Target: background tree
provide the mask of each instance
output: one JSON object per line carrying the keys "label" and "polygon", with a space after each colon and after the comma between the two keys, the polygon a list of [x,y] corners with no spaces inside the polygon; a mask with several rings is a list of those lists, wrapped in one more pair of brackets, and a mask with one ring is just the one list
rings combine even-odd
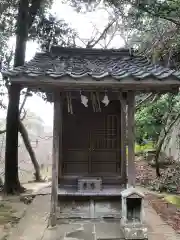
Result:
{"label": "background tree", "polygon": [[[5,24],[7,28],[7,36],[9,37],[16,33],[16,45],[14,57],[14,66],[19,66],[23,65],[25,60],[26,44],[29,39],[37,39],[41,43],[41,47],[48,49],[50,45],[58,42],[63,45],[67,44],[68,45],[73,43],[74,32],[62,21],[58,21],[47,13],[47,9],[48,9],[51,3],[50,1],[44,1],[40,0],[36,1],[32,0],[21,0],[19,1],[12,1],[7,3],[9,4],[4,3],[5,5],[2,9],[2,14]],[[17,149],[18,143],[15,138],[13,144],[12,139],[7,137],[6,141],[6,145],[5,178],[5,184],[4,188],[7,193],[12,193],[22,191],[24,190],[20,185],[18,178],[18,153]],[[8,136],[10,131],[12,136],[16,136],[17,131],[20,131],[27,149],[31,157],[32,161],[35,165],[37,174],[36,175],[37,180],[40,180],[40,176],[38,172],[38,163],[35,157],[35,155],[28,138],[28,134],[22,122],[20,120],[17,126],[12,126],[12,121],[7,121],[6,131]],[[13,107],[13,104],[18,104],[18,97],[12,99],[12,96],[9,100],[11,103],[12,109],[8,108],[7,119],[13,119],[16,113],[12,111]],[[4,79],[4,84],[7,88],[9,93],[15,94],[15,92],[12,85],[9,85],[8,79]],[[8,32],[8,27],[6,21],[7,18],[10,18],[13,27],[11,32]],[[2,55],[4,67],[7,57],[3,56]],[[20,88],[16,89],[16,96],[19,96]],[[26,95],[30,95],[30,89],[27,89]]]}
{"label": "background tree", "polygon": [[[35,113],[27,109],[25,119],[24,117],[23,123],[28,133],[29,142],[30,142],[39,164],[40,168],[40,172],[43,180],[51,171],[50,165],[51,165],[52,140],[52,129],[46,126],[42,119]],[[33,168],[32,162],[29,156],[25,145],[21,135],[19,133],[18,154],[18,169],[20,181],[24,183],[35,180],[35,176],[36,172]],[[5,133],[0,135],[0,178],[1,176],[4,182],[4,164],[5,142]],[[5,127],[6,121],[4,117],[0,121],[0,126],[3,130]]]}
{"label": "background tree", "polygon": [[155,158],[156,166],[156,172],[157,176],[160,176],[159,163],[158,161],[161,150],[165,140],[168,134],[169,134],[173,127],[180,117],[180,94],[176,95],[172,94],[163,94],[159,99],[152,104],[146,103],[136,112],[136,136],[138,140],[140,139],[144,139],[151,140],[154,142],[156,150]]}

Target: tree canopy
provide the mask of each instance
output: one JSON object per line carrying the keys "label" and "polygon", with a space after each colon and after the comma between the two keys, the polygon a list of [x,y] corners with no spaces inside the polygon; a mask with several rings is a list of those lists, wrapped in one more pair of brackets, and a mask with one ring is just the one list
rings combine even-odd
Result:
{"label": "tree canopy", "polygon": [[160,1],[162,0],[151,0],[153,1],[146,0],[140,1],[142,0],[107,0],[103,1],[97,0],[85,1],[77,0],[74,1],[70,0],[65,0],[65,2],[70,4],[78,11],[84,12],[89,11],[95,11],[99,8],[103,8],[104,10],[109,12],[110,19],[115,19],[115,20],[111,27],[112,32],[116,27],[116,34],[118,31],[125,41],[125,45],[129,47],[133,47],[142,53],[151,58],[154,62],[161,61],[161,64],[175,68],[179,68],[179,41],[178,41],[180,32],[179,31],[180,19],[176,16],[180,16],[180,1],[178,0]]}

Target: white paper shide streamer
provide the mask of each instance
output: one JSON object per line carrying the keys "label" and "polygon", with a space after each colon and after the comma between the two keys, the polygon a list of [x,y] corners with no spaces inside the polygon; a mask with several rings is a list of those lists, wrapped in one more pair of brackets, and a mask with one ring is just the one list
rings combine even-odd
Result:
{"label": "white paper shide streamer", "polygon": [[88,107],[88,98],[84,95],[81,94],[81,103],[86,107]]}
{"label": "white paper shide streamer", "polygon": [[105,106],[108,106],[109,102],[110,102],[108,97],[107,94],[105,94],[103,99],[102,102]]}

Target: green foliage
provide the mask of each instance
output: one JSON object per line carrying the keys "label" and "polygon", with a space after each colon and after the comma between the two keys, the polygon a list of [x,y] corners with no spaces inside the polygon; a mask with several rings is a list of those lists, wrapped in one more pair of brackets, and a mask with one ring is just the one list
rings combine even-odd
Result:
{"label": "green foliage", "polygon": [[150,150],[153,150],[154,149],[153,142],[152,141],[148,141],[147,143],[143,145],[135,144],[135,153],[137,154],[147,152]]}
{"label": "green foliage", "polygon": [[[64,46],[74,45],[74,39],[76,35],[75,31],[69,27],[69,25],[62,20],[56,20],[58,19],[49,13],[49,10],[53,1],[48,1],[37,0],[39,1],[31,0],[25,0],[29,2],[29,6],[28,10],[29,14],[29,23],[25,23],[29,25],[28,34],[28,40],[33,40],[39,43],[41,48],[49,48],[53,44],[58,44]],[[0,54],[2,63],[2,67],[9,67],[9,61],[13,61],[13,55],[11,51],[8,47],[8,40],[16,34],[16,21],[19,3],[19,1],[15,0],[10,0],[8,5],[6,1],[2,1],[2,5],[0,0],[0,6],[1,4],[0,11]],[[36,11],[32,9],[33,3],[35,4],[35,2],[40,2],[40,7]]]}
{"label": "green foliage", "polygon": [[175,195],[165,195],[164,199],[168,202],[174,205],[179,208],[180,208],[180,197]]}
{"label": "green foliage", "polygon": [[136,122],[136,138],[137,142],[140,142],[142,138],[143,139],[150,139],[154,142],[157,143],[159,137],[162,132],[162,130],[166,131],[167,130],[167,126],[171,124],[172,122],[176,117],[180,110],[180,94],[176,95],[170,94],[166,94],[161,96],[158,100],[152,103],[147,103],[141,106],[141,108],[137,111],[135,116]]}
{"label": "green foliage", "polygon": [[29,38],[37,41],[42,49],[49,49],[50,46],[53,45],[69,46],[73,46],[75,41],[76,33],[74,30],[69,27],[69,25],[62,20],[57,20],[54,16],[50,14],[46,14],[46,16],[42,16],[42,17],[37,19],[35,23],[33,25],[29,32]]}

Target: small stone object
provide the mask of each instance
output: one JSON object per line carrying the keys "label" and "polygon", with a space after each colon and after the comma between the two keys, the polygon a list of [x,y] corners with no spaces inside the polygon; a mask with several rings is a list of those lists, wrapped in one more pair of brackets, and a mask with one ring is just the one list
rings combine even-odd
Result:
{"label": "small stone object", "polygon": [[82,178],[78,179],[78,191],[83,192],[97,192],[101,191],[102,187],[102,179],[98,177],[99,178],[91,177],[93,178],[88,177],[90,178]]}
{"label": "small stone object", "polygon": [[122,199],[122,213],[121,224],[123,229],[124,237],[125,239],[130,240],[135,240],[146,239],[148,238],[147,233],[147,228],[145,223],[144,212],[144,195],[137,190],[137,189],[133,187],[129,187],[121,193]]}
{"label": "small stone object", "polygon": [[132,226],[128,225],[130,226],[126,226],[124,229],[124,235],[125,239],[132,240],[138,240],[142,239],[143,240],[148,239],[147,228],[148,227],[135,226],[137,227]]}
{"label": "small stone object", "polygon": [[72,201],[72,210],[76,209],[76,202],[74,201]]}
{"label": "small stone object", "polygon": [[20,199],[21,202],[25,202],[23,203],[28,205],[31,204],[32,200],[33,202],[33,197],[31,196],[21,196]]}
{"label": "small stone object", "polygon": [[6,223],[4,226],[5,231],[6,230],[9,230],[11,228],[11,224],[10,223]]}

